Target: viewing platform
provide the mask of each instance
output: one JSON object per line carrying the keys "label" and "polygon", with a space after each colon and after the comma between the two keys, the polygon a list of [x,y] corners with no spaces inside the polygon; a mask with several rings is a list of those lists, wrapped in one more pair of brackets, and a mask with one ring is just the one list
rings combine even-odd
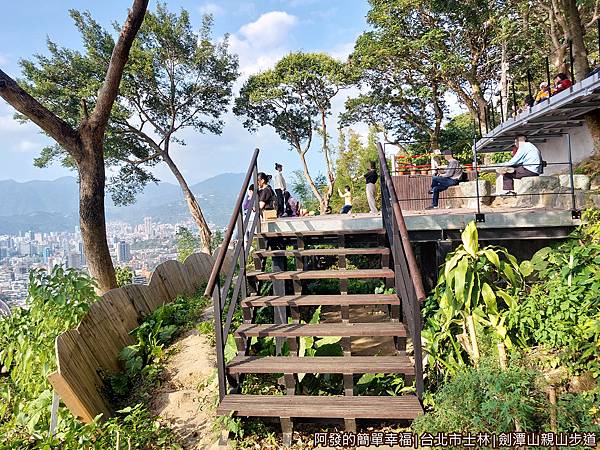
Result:
{"label": "viewing platform", "polygon": [[[483,207],[481,211],[485,213],[485,221],[478,224],[480,240],[551,239],[566,238],[580,223],[580,219],[573,219],[570,210],[564,209],[503,207],[499,208]],[[412,242],[433,242],[441,240],[460,241],[460,233],[470,221],[475,220],[476,210],[467,208],[441,209],[421,211],[403,211],[405,220]],[[284,218],[266,221],[266,232],[295,233],[315,233],[339,230],[357,230],[378,228],[382,226],[382,219],[380,214],[358,213],[354,214],[335,214],[319,216]]]}

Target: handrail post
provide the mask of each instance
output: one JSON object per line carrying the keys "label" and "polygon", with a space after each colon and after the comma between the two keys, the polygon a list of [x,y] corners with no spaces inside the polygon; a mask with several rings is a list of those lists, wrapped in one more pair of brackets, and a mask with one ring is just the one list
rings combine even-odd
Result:
{"label": "handrail post", "polygon": [[531,99],[533,99],[532,87],[531,82],[532,84],[532,77],[529,67],[527,70],[527,71],[528,93]]}
{"label": "handrail post", "polygon": [[514,79],[513,79],[512,83],[512,87],[513,105],[513,112],[515,118],[517,115],[517,100],[516,96]]}
{"label": "handrail post", "polygon": [[473,167],[475,172],[476,180],[476,189],[477,211],[477,218],[481,217],[480,199],[479,184],[479,174],[477,162],[476,140],[474,138],[473,147]]}
{"label": "handrail post", "polygon": [[260,210],[258,198],[258,167],[256,162],[253,168],[253,175],[254,193],[256,197],[256,201],[255,212],[258,216],[258,222],[256,226],[256,232],[257,234],[261,233],[261,225]]}
{"label": "handrail post", "polygon": [[571,204],[573,214],[577,209],[576,204],[576,200],[574,184],[573,166],[572,155],[572,149],[571,142],[570,133],[567,132],[568,150],[569,173],[570,179],[570,184]]}
{"label": "handrail post", "polygon": [[548,55],[545,59],[546,67],[547,85],[548,83],[547,89],[548,87],[548,100],[552,95],[552,91],[550,87],[550,71],[549,58]]}
{"label": "handrail post", "polygon": [[573,47],[573,43],[572,39],[569,39],[569,46],[570,66],[570,72],[572,83],[573,84],[577,83],[576,82],[574,71],[574,64]]}
{"label": "handrail post", "polygon": [[217,366],[219,390],[219,401],[222,401],[226,394],[225,362],[224,357],[224,349],[222,320],[221,299],[221,293],[220,280],[217,278],[215,289],[214,287],[212,295],[213,301],[215,330]]}

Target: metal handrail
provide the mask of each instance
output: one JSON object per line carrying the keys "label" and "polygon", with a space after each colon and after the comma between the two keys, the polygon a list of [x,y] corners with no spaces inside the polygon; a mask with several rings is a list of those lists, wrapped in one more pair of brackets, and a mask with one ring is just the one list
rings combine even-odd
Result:
{"label": "metal handrail", "polygon": [[[260,232],[260,205],[258,197],[258,173],[257,160],[259,152],[258,147],[254,152],[247,172],[233,210],[225,236],[205,290],[205,296],[211,296],[213,301],[217,364],[219,391],[219,401],[225,397],[227,388],[225,350],[228,335],[237,306],[239,298],[246,299],[246,265],[255,232]],[[233,262],[225,277],[225,284],[221,284],[221,273],[227,252],[233,236],[234,230],[237,230],[237,240],[233,252]],[[242,204],[253,176],[255,187],[250,208],[245,218],[242,208]],[[233,290],[233,295],[229,298],[229,292],[237,269],[239,269]],[[254,219],[250,225],[251,210],[255,211]],[[227,309],[227,314],[223,325],[223,314]],[[230,379],[230,383],[236,383]]]}
{"label": "metal handrail", "polygon": [[411,246],[408,232],[400,206],[387,165],[384,151],[381,143],[377,143],[382,175],[384,179],[391,198],[391,202],[394,214],[402,240],[402,244],[407,261],[411,277],[418,300],[423,301],[426,297],[419,269]]}
{"label": "metal handrail", "polygon": [[425,297],[421,276],[410,242],[402,211],[393,185],[382,145],[377,143],[382,178],[381,182],[382,204],[382,219],[389,239],[394,268],[396,292],[402,303],[402,309],[404,320],[413,343],[415,371],[415,385],[418,398],[422,399],[424,388],[422,354],[421,331],[422,326],[420,306]]}
{"label": "metal handrail", "polygon": [[[254,152],[239,195],[234,206],[234,213],[230,220],[218,255],[212,270],[204,295],[207,296],[211,296],[222,268],[227,250],[232,238],[237,219],[237,213],[241,208],[245,196],[248,189],[253,172],[260,151],[257,147]],[[255,194],[258,188],[255,185]]]}

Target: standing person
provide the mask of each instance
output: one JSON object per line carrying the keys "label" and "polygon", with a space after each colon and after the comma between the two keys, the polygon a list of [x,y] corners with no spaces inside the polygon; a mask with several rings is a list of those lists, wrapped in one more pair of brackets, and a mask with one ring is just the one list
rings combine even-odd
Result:
{"label": "standing person", "polygon": [[454,158],[451,150],[444,150],[443,154],[448,164],[444,172],[441,176],[433,176],[432,181],[431,188],[429,192],[432,196],[432,204],[425,209],[438,209],[439,193],[446,190],[450,187],[458,184],[462,175],[462,170],[459,161]]}
{"label": "standing person", "polygon": [[514,188],[514,179],[519,179],[529,177],[539,176],[543,171],[541,154],[538,148],[533,144],[526,141],[525,135],[519,135],[515,140],[515,144],[518,149],[514,156],[507,162],[500,165],[504,167],[497,168],[497,172],[503,175],[503,188],[506,195],[516,195]]}
{"label": "standing person", "polygon": [[248,189],[247,196],[244,201],[242,206],[244,211],[248,213],[252,206],[252,198],[254,194],[254,184],[250,184],[249,188]]}
{"label": "standing person", "polygon": [[[259,205],[261,211],[272,211],[276,210],[277,205],[277,201],[276,196],[273,190],[269,184],[268,184],[272,177],[262,172],[259,172],[257,178],[258,185],[259,189],[258,193]],[[267,218],[268,214],[264,215],[264,217]]]}
{"label": "standing person", "polygon": [[349,213],[352,208],[352,196],[350,188],[348,185],[346,185],[343,193],[339,188],[338,190],[339,196],[343,198],[344,200],[344,205],[341,210],[339,214],[345,214]]}
{"label": "standing person", "polygon": [[369,171],[364,175],[366,183],[366,193],[370,211],[373,215],[378,213],[376,202],[376,183],[378,179],[378,175],[376,169],[376,165],[375,161],[371,161]]}
{"label": "standing person", "polygon": [[275,168],[276,170],[274,182],[275,192],[277,199],[278,203],[277,208],[277,216],[281,217],[285,215],[284,200],[284,193],[287,189],[286,183],[284,178],[282,174],[283,167],[281,164],[275,163]]}

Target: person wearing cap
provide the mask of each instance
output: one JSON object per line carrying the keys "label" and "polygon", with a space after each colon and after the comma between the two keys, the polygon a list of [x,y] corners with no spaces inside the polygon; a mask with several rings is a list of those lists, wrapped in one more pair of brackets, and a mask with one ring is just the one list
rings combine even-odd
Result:
{"label": "person wearing cap", "polygon": [[286,183],[284,178],[282,174],[283,167],[280,163],[275,163],[275,167],[276,171],[275,173],[274,180],[275,193],[277,197],[278,202],[277,211],[277,217],[281,217],[285,215],[284,193],[287,189]]}
{"label": "person wearing cap", "polygon": [[441,176],[433,176],[432,181],[431,188],[429,192],[432,196],[432,204],[425,209],[438,209],[439,193],[447,189],[452,186],[458,185],[463,172],[461,167],[459,161],[454,158],[451,150],[444,150],[442,153],[448,164],[444,172]]}
{"label": "person wearing cap", "polygon": [[535,104],[538,104],[547,99],[553,94],[547,82],[542,82],[539,86],[539,91],[536,95],[535,100]]}

